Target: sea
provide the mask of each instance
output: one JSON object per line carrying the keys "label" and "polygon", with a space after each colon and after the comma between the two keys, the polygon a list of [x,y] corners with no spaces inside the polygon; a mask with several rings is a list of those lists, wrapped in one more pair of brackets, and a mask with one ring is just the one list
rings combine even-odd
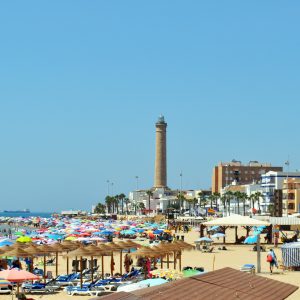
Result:
{"label": "sea", "polygon": [[51,212],[33,212],[27,213],[17,212],[0,212],[0,217],[25,217],[23,218],[33,217],[50,218],[53,213]]}

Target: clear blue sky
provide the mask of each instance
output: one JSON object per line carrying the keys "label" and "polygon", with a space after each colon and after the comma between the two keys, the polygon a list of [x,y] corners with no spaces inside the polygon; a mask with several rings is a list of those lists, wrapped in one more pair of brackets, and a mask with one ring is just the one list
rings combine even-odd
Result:
{"label": "clear blue sky", "polygon": [[179,173],[183,171],[183,188],[210,188],[212,167],[220,161],[235,159],[244,161],[255,160],[270,162],[281,166],[290,154],[291,170],[300,169],[299,146],[299,122],[300,52],[299,25],[300,1],[253,1],[245,3],[238,1],[71,1],[7,1],[0,4],[1,59],[0,72],[0,189],[1,209],[28,207],[36,211],[49,211],[76,208],[89,209],[92,204],[104,199],[107,192],[106,180],[114,181],[114,193],[127,193],[135,188],[135,176],[139,175],[141,189],[153,186],[155,134],[154,124],[160,113],[164,114],[168,125],[168,180],[170,188],[179,188]]}

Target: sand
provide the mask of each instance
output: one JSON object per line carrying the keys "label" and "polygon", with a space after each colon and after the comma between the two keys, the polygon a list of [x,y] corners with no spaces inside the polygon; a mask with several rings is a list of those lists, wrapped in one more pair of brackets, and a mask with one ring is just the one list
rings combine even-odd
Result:
{"label": "sand", "polygon": [[[231,267],[238,270],[243,264],[248,263],[257,265],[257,253],[252,250],[253,246],[249,245],[226,245],[228,251],[218,250],[218,246],[222,245],[221,240],[215,243],[215,249],[213,253],[203,253],[197,250],[189,251],[185,251],[183,254],[182,266],[200,267],[204,267],[205,271],[210,271],[226,267]],[[261,262],[262,268],[262,272],[260,275],[269,278],[292,284],[299,286],[300,284],[300,272],[284,271],[275,268],[272,276],[269,272],[269,265],[266,261],[266,253],[263,251]],[[43,299],[60,300],[73,298],[66,294],[62,289],[59,293],[46,295],[40,294],[27,295],[35,299]],[[192,230],[191,232],[184,234],[179,234],[185,236],[185,241],[192,243],[199,237],[199,232]],[[66,273],[66,261],[64,257],[59,257],[59,273],[62,274]],[[291,300],[300,299],[300,290],[298,290],[287,299]],[[105,257],[105,269],[109,274],[110,266],[110,257]],[[119,272],[119,255],[115,255],[115,272]],[[233,239],[234,231],[228,231],[227,234],[229,243]],[[74,296],[72,297],[79,300],[82,299],[88,299],[93,298],[90,296]],[[275,249],[275,252],[279,261],[281,260],[281,249]],[[0,298],[4,300],[12,299],[12,295],[1,295]],[[53,272],[55,276],[55,266],[48,266],[47,269]],[[213,267],[213,261],[215,262]]]}

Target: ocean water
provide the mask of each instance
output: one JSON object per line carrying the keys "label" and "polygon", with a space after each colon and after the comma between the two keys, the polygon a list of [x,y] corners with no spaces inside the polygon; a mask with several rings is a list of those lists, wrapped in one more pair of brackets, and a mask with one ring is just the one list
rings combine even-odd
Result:
{"label": "ocean water", "polygon": [[51,212],[40,212],[22,213],[23,212],[18,213],[0,212],[0,218],[1,216],[8,217],[25,217],[23,218],[33,217],[50,218],[52,214]]}

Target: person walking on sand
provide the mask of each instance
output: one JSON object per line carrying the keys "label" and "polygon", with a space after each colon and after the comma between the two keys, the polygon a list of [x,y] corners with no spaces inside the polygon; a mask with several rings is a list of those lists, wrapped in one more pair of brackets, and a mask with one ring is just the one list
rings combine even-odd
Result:
{"label": "person walking on sand", "polygon": [[272,274],[274,266],[274,265],[278,268],[277,258],[274,251],[272,250],[274,249],[270,249],[270,250],[267,254],[267,262],[269,262],[270,266],[270,273]]}

